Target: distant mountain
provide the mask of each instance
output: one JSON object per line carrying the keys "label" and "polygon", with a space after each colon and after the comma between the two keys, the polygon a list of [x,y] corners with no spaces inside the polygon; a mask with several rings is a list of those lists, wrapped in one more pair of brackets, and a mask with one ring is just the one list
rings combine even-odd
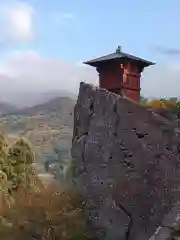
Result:
{"label": "distant mountain", "polygon": [[8,103],[2,102],[0,104],[0,117],[1,115],[5,115],[9,114],[13,112],[17,112],[18,110],[19,109],[14,106]]}
{"label": "distant mountain", "polygon": [[[14,111],[0,117],[0,129],[12,135],[24,136],[26,138],[32,143],[36,156],[36,164],[38,171],[43,172],[44,166],[48,164],[53,166],[53,173],[54,171],[54,166],[57,171],[56,175],[63,168],[62,166],[66,165],[67,160],[71,158],[70,153],[72,139],[73,129],[73,111],[75,104],[75,100],[67,97],[58,97],[47,101],[44,103],[33,106],[20,109]],[[59,165],[61,163],[61,168]]]}
{"label": "distant mountain", "polygon": [[3,101],[13,105],[19,108],[29,107],[32,106],[36,105],[41,104],[55,98],[62,97],[67,97],[72,99],[76,99],[78,97],[73,93],[61,90],[53,90],[46,92],[39,92],[33,91],[35,92],[31,92],[24,90],[26,91],[18,92],[6,92],[0,93],[1,99],[3,99]]}
{"label": "distant mountain", "polygon": [[30,107],[26,107],[21,109],[15,109],[15,111],[10,113],[12,115],[21,115],[32,116],[49,114],[53,112],[56,113],[58,113],[62,116],[72,115],[73,109],[76,101],[68,97],[58,97],[53,99],[52,99],[41,104],[38,104]]}

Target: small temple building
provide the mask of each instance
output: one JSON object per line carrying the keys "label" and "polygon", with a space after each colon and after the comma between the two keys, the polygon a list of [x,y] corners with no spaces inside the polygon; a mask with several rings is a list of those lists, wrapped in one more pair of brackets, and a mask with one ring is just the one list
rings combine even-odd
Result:
{"label": "small temple building", "polygon": [[109,91],[126,97],[134,101],[139,102],[140,100],[140,89],[141,91],[140,82],[141,74],[144,68],[156,64],[154,63],[135,56],[123,52],[119,45],[115,52],[95,59],[87,61],[83,63],[95,67],[99,75],[99,87],[109,90]]}

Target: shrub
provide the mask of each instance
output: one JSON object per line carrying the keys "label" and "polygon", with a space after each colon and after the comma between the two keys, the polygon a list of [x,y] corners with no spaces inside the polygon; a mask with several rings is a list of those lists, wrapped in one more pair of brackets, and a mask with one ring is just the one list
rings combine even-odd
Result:
{"label": "shrub", "polygon": [[[34,162],[34,156],[31,145],[24,139],[18,139],[9,145],[4,135],[0,135],[0,202],[1,206],[0,229],[0,235],[2,240],[25,240],[35,239],[38,240],[81,240],[96,239],[87,232],[86,218],[85,203],[82,195],[77,192],[74,186],[66,186],[63,188],[59,186],[57,182],[53,181],[47,188],[43,185],[36,175],[32,167],[32,163]],[[72,163],[70,172],[74,175],[74,170],[77,168]],[[14,200],[14,204],[7,204],[10,197]]]}
{"label": "shrub", "polygon": [[10,204],[13,202],[13,196],[18,189],[23,187],[26,188],[32,188],[35,175],[34,168],[33,170],[32,164],[34,161],[34,155],[31,147],[29,143],[24,139],[20,138],[16,138],[12,143],[8,142],[6,136],[0,133],[0,192],[1,206],[0,210],[1,212],[3,203],[3,207]]}
{"label": "shrub", "polygon": [[86,219],[84,207],[84,200],[80,193],[79,195],[74,188],[68,188],[59,190],[57,185],[52,184],[47,188],[42,188],[40,192],[29,194],[24,193],[24,197],[16,198],[16,203],[5,213],[6,219],[11,222],[12,226],[4,226],[0,228],[0,234],[3,240],[9,239],[13,236],[14,240],[28,239],[32,239],[32,235],[36,239],[47,239],[45,240],[57,239],[66,240],[95,239],[88,233],[86,225]]}

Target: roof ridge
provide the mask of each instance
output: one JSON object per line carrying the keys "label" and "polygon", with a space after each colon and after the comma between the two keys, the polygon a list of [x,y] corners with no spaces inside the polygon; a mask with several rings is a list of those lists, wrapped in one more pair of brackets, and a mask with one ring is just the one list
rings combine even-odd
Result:
{"label": "roof ridge", "polygon": [[115,54],[119,54],[119,53],[115,51],[115,52],[103,55],[104,56],[94,58],[94,59],[88,61],[82,62],[85,63],[93,61],[96,61],[105,57],[110,56]]}
{"label": "roof ridge", "polygon": [[133,59],[131,60],[142,62],[143,65],[146,66],[153,65],[156,63],[151,62],[140,57],[137,57],[131,54],[130,54],[120,51],[122,49],[117,49],[115,52],[104,55],[100,57],[98,57],[94,59],[84,62],[82,63],[86,64],[90,65],[90,64],[95,66],[96,63],[104,61],[108,61],[116,59],[126,58]]}

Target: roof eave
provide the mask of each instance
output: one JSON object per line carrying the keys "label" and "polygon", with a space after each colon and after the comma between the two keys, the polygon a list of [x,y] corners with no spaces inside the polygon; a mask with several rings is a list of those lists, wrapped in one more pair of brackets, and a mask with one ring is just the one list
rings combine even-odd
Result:
{"label": "roof eave", "polygon": [[147,68],[148,66],[152,66],[156,64],[157,63],[151,62],[147,62],[146,64]]}
{"label": "roof eave", "polygon": [[82,63],[90,66],[95,66],[97,62],[84,62]]}
{"label": "roof eave", "polygon": [[82,63],[85,64],[89,65],[89,63],[90,62],[86,61]]}
{"label": "roof eave", "polygon": [[104,63],[115,59],[104,59],[106,60],[92,61],[87,61],[82,63],[88,65],[93,66],[97,66],[99,64]]}
{"label": "roof eave", "polygon": [[[94,62],[88,61],[82,63],[90,66],[95,66],[103,62],[107,62],[109,60],[102,60],[100,61],[96,61]],[[142,61],[142,65],[143,65],[146,67],[152,66],[156,64],[157,63],[151,62],[144,62],[144,65],[143,63]]]}

